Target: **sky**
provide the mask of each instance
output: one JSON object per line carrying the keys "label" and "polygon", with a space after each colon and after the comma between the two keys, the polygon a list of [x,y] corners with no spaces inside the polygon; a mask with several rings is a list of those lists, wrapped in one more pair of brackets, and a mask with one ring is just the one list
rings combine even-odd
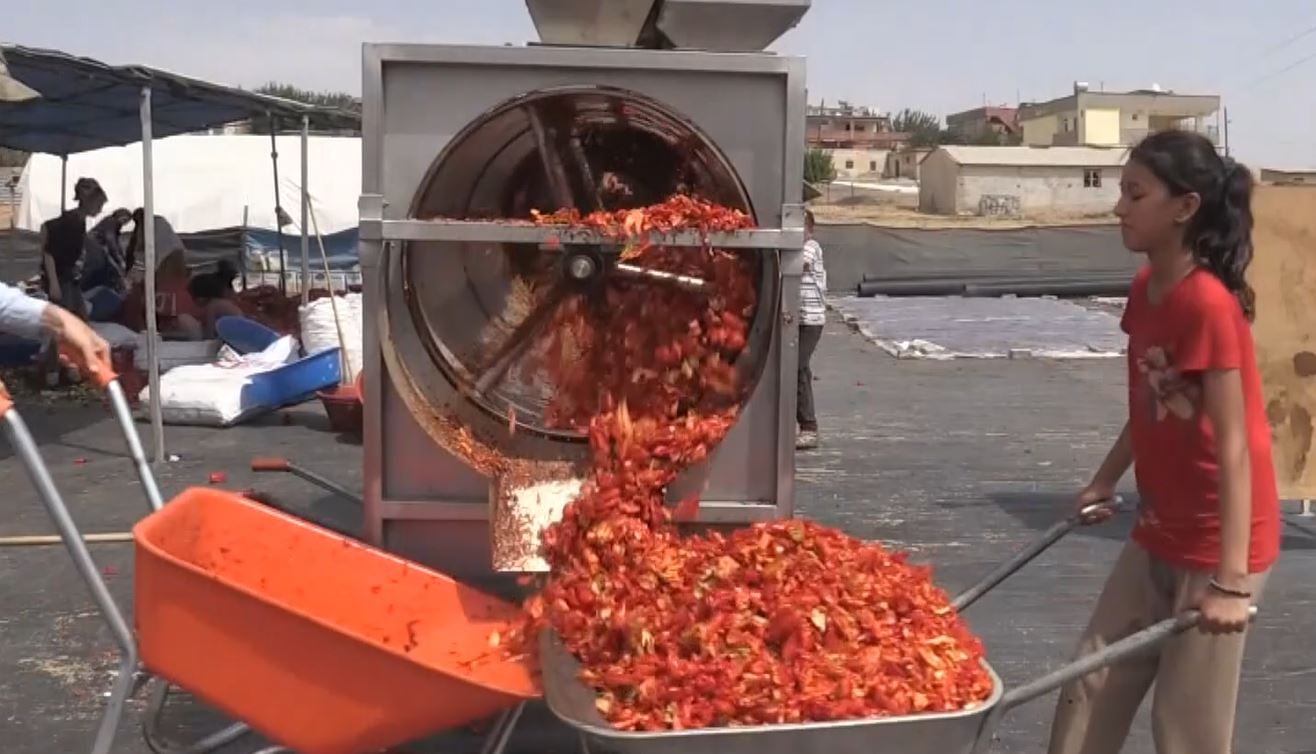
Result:
{"label": "sky", "polygon": [[[1316,168],[1316,0],[1106,0],[1084,4],[1038,0],[884,2],[880,0],[815,0],[802,22],[772,47],[776,52],[807,57],[810,102],[846,100],[892,112],[908,107],[942,115],[979,106],[1051,99],[1069,94],[1076,80],[1111,91],[1161,86],[1182,93],[1220,94],[1228,111],[1231,153],[1252,167]],[[0,42],[59,49],[115,64],[142,63],[228,84],[251,87],[273,80],[311,89],[360,92],[360,44],[365,41],[483,44],[522,43],[536,38],[523,0],[263,0],[226,0],[220,3],[157,0],[69,1],[19,2],[2,12]]]}

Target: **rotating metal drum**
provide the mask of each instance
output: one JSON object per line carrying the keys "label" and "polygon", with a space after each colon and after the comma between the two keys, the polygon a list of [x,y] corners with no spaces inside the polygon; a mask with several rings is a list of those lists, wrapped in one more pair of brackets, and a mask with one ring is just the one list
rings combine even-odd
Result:
{"label": "rotating metal drum", "polygon": [[[629,208],[658,203],[681,191],[751,214],[754,229],[710,236],[710,245],[739,253],[752,270],[758,294],[745,349],[736,364],[746,390],[736,423],[702,469],[690,470],[668,492],[702,491],[698,523],[727,527],[790,515],[792,510],[798,293],[803,238],[801,205],[805,100],[803,60],[776,55],[539,46],[366,45],[360,242],[365,291],[365,533],[370,542],[468,581],[487,583],[494,566],[500,480],[508,476],[499,459],[582,474],[587,444],[554,407],[555,386],[542,366],[537,345],[559,325],[551,320],[555,300],[590,301],[599,291],[663,285],[698,290],[705,281],[659,275],[620,261],[616,243],[595,232],[535,225],[530,212]],[[704,244],[698,233],[659,240],[677,248]]]}
{"label": "rotating metal drum", "polygon": [[[678,286],[696,295],[712,289],[703,281],[618,262],[618,246],[559,241],[548,244],[412,241],[385,255],[388,327],[393,340],[381,343],[395,383],[414,413],[455,418],[454,422],[427,422],[429,436],[452,452],[471,454],[453,438],[456,423],[508,456],[530,459],[574,459],[583,454],[583,434],[545,415],[557,388],[537,362],[536,354],[556,309],[575,296],[597,305],[606,287],[629,291],[647,285]],[[431,166],[408,212],[411,218],[525,222],[534,210],[546,212],[569,206],[581,211],[626,209],[657,203],[676,193],[688,193],[755,215],[745,188],[727,158],[693,123],[652,99],[635,92],[605,87],[566,87],[527,94],[499,105],[455,136]],[[745,263],[753,268],[759,291],[747,349],[737,365],[748,392],[764,367],[775,317],[780,277],[776,252],[741,251]]]}

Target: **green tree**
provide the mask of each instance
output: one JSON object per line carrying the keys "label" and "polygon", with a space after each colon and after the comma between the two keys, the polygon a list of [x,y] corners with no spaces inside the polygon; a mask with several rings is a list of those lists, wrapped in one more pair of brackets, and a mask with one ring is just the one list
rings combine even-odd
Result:
{"label": "green tree", "polygon": [[353,112],[360,112],[362,107],[359,99],[349,94],[341,92],[319,92],[302,89],[292,85],[271,81],[255,89],[256,93],[263,94],[312,105],[335,108]]}
{"label": "green tree", "polygon": [[[258,93],[316,106],[334,108],[345,111],[360,113],[362,108],[361,101],[352,95],[341,92],[317,92],[278,82],[269,82],[253,90]],[[269,129],[268,121],[263,116],[251,119],[252,130],[258,133],[266,133]],[[279,123],[280,128],[298,126],[301,124]],[[359,135],[359,131],[352,129],[351,134]]]}
{"label": "green tree", "polygon": [[832,156],[824,151],[816,148],[806,150],[804,164],[804,180],[808,183],[814,184],[830,182],[837,176]]}
{"label": "green tree", "polygon": [[911,135],[910,144],[916,147],[928,147],[947,142],[948,134],[943,130],[941,121],[939,117],[923,111],[906,108],[896,115],[892,122],[894,130],[901,133],[907,133]]}

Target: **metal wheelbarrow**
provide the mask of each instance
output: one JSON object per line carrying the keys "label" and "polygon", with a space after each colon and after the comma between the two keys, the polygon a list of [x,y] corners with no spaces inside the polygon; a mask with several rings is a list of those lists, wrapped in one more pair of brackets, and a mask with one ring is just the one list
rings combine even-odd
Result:
{"label": "metal wheelbarrow", "polygon": [[[579,665],[554,632],[546,631],[540,636],[541,660],[545,698],[552,713],[580,734],[582,751],[622,754],[870,754],[980,754],[986,752],[1003,715],[1011,709],[1045,695],[1078,678],[1136,654],[1152,650],[1174,636],[1196,626],[1200,616],[1193,610],[1156,624],[1023,685],[1007,690],[991,666],[985,666],[995,686],[990,697],[975,708],[956,712],[814,723],[712,728],[677,731],[633,732],[616,730],[605,721],[595,707],[596,693],[578,680]],[[1043,535],[954,599],[951,604],[959,611],[969,606],[1075,528],[1101,506],[1093,506],[1053,525]],[[1119,501],[1103,506],[1118,510],[1123,507]]]}
{"label": "metal wheelbarrow", "polygon": [[[157,754],[204,754],[254,731],[279,744],[260,754],[297,750],[301,754],[368,754],[502,713],[485,742],[485,754],[497,754],[505,747],[525,701],[540,696],[538,681],[527,663],[507,660],[488,641],[494,631],[505,631],[519,620],[519,610],[422,567],[227,492],[195,487],[164,505],[115,374],[104,364],[92,370],[95,382],[105,389],[152,511],[135,526],[135,635],[112,597],[31,436],[1,384],[0,421],[119,646],[122,662],[91,750],[93,754],[109,754],[128,699],[151,677],[160,678],[143,726],[147,743]],[[176,746],[159,737],[158,721],[172,682],[240,722],[188,745]]]}

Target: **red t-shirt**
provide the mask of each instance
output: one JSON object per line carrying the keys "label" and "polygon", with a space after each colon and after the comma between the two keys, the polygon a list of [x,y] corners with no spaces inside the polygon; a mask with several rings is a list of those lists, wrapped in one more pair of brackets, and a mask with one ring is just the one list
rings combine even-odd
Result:
{"label": "red t-shirt", "polygon": [[1144,267],[1133,280],[1121,326],[1129,336],[1128,353],[1129,410],[1136,480],[1142,504],[1132,538],[1155,556],[1174,565],[1199,570],[1215,569],[1220,559],[1219,476],[1214,433],[1203,402],[1202,372],[1213,369],[1240,369],[1244,397],[1246,430],[1251,462],[1252,512],[1249,568],[1253,573],[1266,570],[1278,558],[1280,533],[1278,496],[1271,451],[1271,440],[1250,327],[1234,295],[1209,271],[1199,268],[1190,273],[1156,305],[1146,297],[1150,270]]}

